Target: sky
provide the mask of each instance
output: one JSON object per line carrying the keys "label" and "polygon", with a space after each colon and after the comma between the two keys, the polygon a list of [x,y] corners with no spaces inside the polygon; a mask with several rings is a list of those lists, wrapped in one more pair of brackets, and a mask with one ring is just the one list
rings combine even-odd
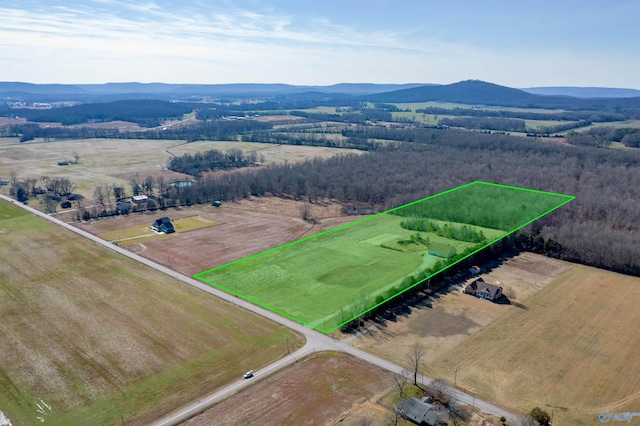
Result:
{"label": "sky", "polygon": [[566,86],[620,87],[640,89],[640,1],[636,0],[442,0],[136,0],[1,0],[0,5],[0,81],[19,81],[35,83],[62,83],[151,82],[208,84],[231,83],[283,83],[305,85],[327,85],[339,83],[432,83],[447,84],[471,78],[513,87]]}

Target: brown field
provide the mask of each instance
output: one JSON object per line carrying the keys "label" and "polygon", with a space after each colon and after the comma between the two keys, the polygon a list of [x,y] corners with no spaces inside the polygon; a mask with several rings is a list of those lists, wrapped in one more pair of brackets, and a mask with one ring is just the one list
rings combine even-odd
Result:
{"label": "brown field", "polygon": [[262,197],[237,202],[225,203],[220,208],[209,206],[197,206],[144,214],[135,214],[98,220],[77,225],[96,235],[104,235],[107,231],[112,238],[121,230],[138,227],[142,230],[159,217],[168,216],[173,220],[194,216],[221,223],[220,225],[200,229],[185,233],[178,233],[159,238],[155,238],[127,246],[129,250],[186,274],[191,275],[298,239],[361,218],[361,216],[343,216],[339,205],[331,203],[320,205],[316,204],[312,205],[312,215],[320,221],[316,224],[310,224],[300,219],[300,207],[304,202],[270,197]]}
{"label": "brown field", "polygon": [[[265,164],[290,162],[291,163],[301,162],[315,157],[326,158],[342,153],[352,152],[361,153],[361,151],[335,148],[277,145],[231,141],[221,142],[209,141],[190,143],[174,140],[135,140],[113,139],[92,139],[68,141],[19,143],[16,138],[0,138],[0,179],[8,179],[11,170],[16,170],[19,180],[44,176],[57,177],[67,177],[77,184],[76,192],[88,198],[85,204],[90,206],[95,186],[114,183],[125,186],[126,190],[130,190],[129,179],[136,174],[143,180],[148,176],[156,178],[162,176],[167,182],[189,179],[186,175],[163,169],[172,154],[179,155],[212,149],[226,151],[232,148],[238,148],[245,152],[256,151],[264,156]],[[75,151],[80,155],[79,164],[71,164],[67,166],[57,166],[58,161],[73,160]],[[9,187],[0,187],[1,193],[8,193]]]}
{"label": "brown field", "polygon": [[339,154],[353,153],[360,154],[364,152],[359,150],[324,147],[298,146],[292,145],[267,144],[251,142],[219,141],[203,141],[185,144],[172,148],[170,151],[176,155],[181,155],[185,153],[191,153],[200,152],[212,149],[224,151],[234,148],[240,149],[244,152],[255,151],[259,157],[264,155],[264,164],[299,163],[314,158],[329,158]]}
{"label": "brown field", "polygon": [[[399,316],[397,322],[387,321],[385,325],[374,329],[365,336],[352,340],[352,345],[370,352],[401,365],[406,365],[406,354],[410,345],[417,341],[424,343],[427,348],[425,359],[429,360],[442,356],[498,318],[514,311],[523,309],[513,305],[494,303],[463,294],[460,290],[470,279],[433,296],[430,307],[425,303],[412,307],[410,315]],[[499,282],[506,292],[515,295],[515,302],[526,305],[528,297],[549,283],[553,277],[574,266],[572,264],[531,253],[523,253],[515,257],[493,262],[482,266],[482,278],[488,282]],[[452,372],[440,372],[444,378],[453,380],[453,373]],[[425,371],[431,373],[429,361]]]}
{"label": "brown field", "polygon": [[387,424],[387,411],[375,401],[389,388],[389,377],[383,370],[344,354],[323,352],[310,356],[244,390],[206,411],[202,414],[184,423],[189,426],[220,425],[357,425],[365,417],[376,421],[371,424]]}
{"label": "brown field", "polygon": [[[258,370],[285,354],[293,341],[298,348],[303,340],[286,329],[101,247],[62,228],[29,214],[8,203],[2,202],[0,208],[3,214],[0,224],[0,330],[0,408],[14,424],[38,424],[37,416],[43,417],[47,424],[145,424],[235,380],[250,366]],[[51,409],[38,411],[38,401],[44,401]]]}
{"label": "brown field", "polygon": [[554,417],[559,425],[597,424],[600,411],[616,413],[640,410],[640,381],[637,373],[640,369],[640,358],[637,353],[640,342],[640,335],[637,331],[637,308],[640,303],[640,278],[627,276],[584,266],[577,265],[555,278],[542,290],[528,297],[525,302],[527,309],[512,309],[477,333],[446,353],[435,357],[429,364],[429,371],[436,375],[450,376],[453,369],[458,366],[458,385],[474,389],[478,396],[516,412],[527,412],[535,406],[544,407],[549,413],[556,406]]}

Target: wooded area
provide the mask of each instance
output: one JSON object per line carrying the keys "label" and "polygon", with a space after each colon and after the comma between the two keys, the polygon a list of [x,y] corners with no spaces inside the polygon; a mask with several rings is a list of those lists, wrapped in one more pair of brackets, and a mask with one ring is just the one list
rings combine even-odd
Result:
{"label": "wooded area", "polygon": [[501,135],[489,135],[450,130],[421,129],[413,132],[414,142],[386,145],[366,155],[344,155],[326,160],[315,159],[301,164],[272,165],[262,169],[216,177],[208,175],[189,187],[173,188],[168,197],[180,204],[208,203],[217,200],[228,200],[269,194],[317,203],[325,199],[335,199],[350,209],[369,207],[379,210],[388,209],[476,180],[481,180],[573,195],[577,197],[575,201],[528,227],[533,239],[541,236],[540,247],[547,239],[560,244],[561,251],[554,245],[554,250],[562,258],[627,273],[640,274],[640,247],[636,244],[640,233],[640,205],[636,202],[640,195],[640,153],[568,146]]}

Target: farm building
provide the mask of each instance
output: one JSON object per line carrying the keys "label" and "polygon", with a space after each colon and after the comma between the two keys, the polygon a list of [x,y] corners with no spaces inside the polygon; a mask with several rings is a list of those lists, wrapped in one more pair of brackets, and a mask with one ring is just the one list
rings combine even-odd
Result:
{"label": "farm building", "polygon": [[163,218],[156,219],[152,225],[151,226],[152,229],[158,232],[162,232],[166,234],[172,233],[176,231],[173,225],[168,217],[161,217]]}
{"label": "farm building", "polygon": [[456,249],[452,246],[448,244],[442,243],[434,242],[429,245],[428,250],[428,254],[444,258],[449,258],[456,255]]}
{"label": "farm building", "polygon": [[423,400],[413,397],[409,399],[404,399],[399,403],[398,412],[406,419],[419,425],[434,426],[447,425],[447,423],[442,420],[442,413],[438,410],[436,406],[431,403],[432,401],[428,399]]}
{"label": "farm building", "polygon": [[133,203],[138,204],[146,203],[147,199],[148,201],[148,196],[144,195],[138,195],[130,197]]}
{"label": "farm building", "polygon": [[470,294],[476,296],[476,297],[494,301],[498,299],[502,296],[502,287],[492,284],[486,283],[482,278],[478,278],[470,284],[466,286],[464,291],[466,294]]}

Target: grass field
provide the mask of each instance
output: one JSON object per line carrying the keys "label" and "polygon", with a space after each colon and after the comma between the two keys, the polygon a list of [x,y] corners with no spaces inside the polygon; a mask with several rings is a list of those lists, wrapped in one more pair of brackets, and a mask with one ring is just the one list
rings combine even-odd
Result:
{"label": "grass field", "polygon": [[427,363],[429,373],[446,377],[457,367],[457,385],[472,390],[480,397],[512,411],[525,413],[537,405],[554,414],[554,424],[568,425],[599,424],[598,413],[605,411],[614,413],[640,411],[640,384],[637,373],[640,369],[640,357],[636,354],[640,343],[640,335],[637,331],[637,307],[640,303],[640,279],[580,265],[576,266],[556,277],[544,288],[526,299],[526,309],[513,309],[456,347]]}
{"label": "grass field", "polygon": [[15,425],[40,423],[38,416],[51,425],[88,424],[145,424],[239,378],[248,368],[259,369],[287,353],[287,338],[290,349],[303,343],[292,332],[238,308],[110,251],[5,202],[0,202],[0,337],[0,408]]}
{"label": "grass field", "polygon": [[[150,225],[140,225],[99,234],[99,237],[108,241],[118,242],[119,245],[126,246],[158,238],[168,237],[174,234],[168,234],[158,233],[150,229]],[[195,216],[185,217],[172,220],[176,233],[181,233],[206,228],[213,226],[220,225],[220,222],[205,217],[199,216]]]}
{"label": "grass field", "polygon": [[[458,253],[449,263],[459,260],[569,201],[574,197],[531,191],[477,182],[390,211],[363,219],[238,261],[196,274],[196,278],[324,332],[328,333],[362,314],[387,299],[443,270],[449,264],[427,250],[437,244],[447,244]],[[444,234],[424,229],[425,244],[422,250],[393,250],[394,245],[409,240],[416,230],[403,228],[401,222],[415,218],[430,218],[441,227],[450,222],[455,223],[454,227],[470,226],[475,232],[481,231],[486,238],[483,242],[468,242],[449,233]]]}
{"label": "grass field", "polygon": [[[325,147],[287,146],[231,141],[212,141],[188,143],[176,140],[87,139],[83,140],[20,143],[14,138],[0,138],[0,179],[9,179],[10,171],[15,170],[20,181],[29,178],[39,179],[43,176],[68,178],[77,185],[76,191],[87,198],[86,204],[91,204],[96,186],[114,183],[125,187],[130,193],[129,178],[137,173],[142,180],[149,175],[156,177],[163,176],[165,181],[184,180],[188,176],[161,169],[171,157],[165,150],[178,155],[211,149],[227,150],[235,147],[246,152],[254,150],[263,155],[266,164],[287,162],[293,163],[316,157],[327,158],[341,153],[362,151],[338,149]],[[79,164],[71,164],[67,166],[57,166],[58,161],[72,160],[74,151],[80,155]],[[0,187],[0,192],[7,194],[9,187]]]}

